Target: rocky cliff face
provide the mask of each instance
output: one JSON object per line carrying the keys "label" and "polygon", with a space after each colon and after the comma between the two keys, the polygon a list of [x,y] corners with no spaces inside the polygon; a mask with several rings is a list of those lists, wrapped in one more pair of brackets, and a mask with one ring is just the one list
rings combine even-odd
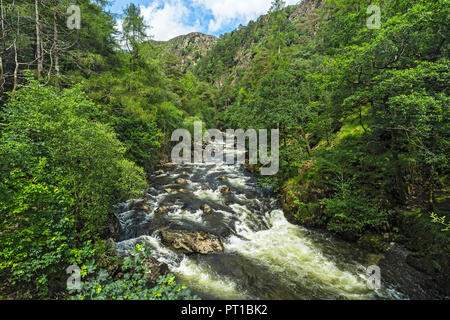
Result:
{"label": "rocky cliff face", "polygon": [[206,55],[208,51],[214,47],[218,40],[217,37],[197,32],[193,32],[186,35],[179,36],[167,41],[153,41],[154,44],[163,48],[161,54],[166,53],[170,53],[180,59],[179,67],[184,71],[194,66],[200,58]]}
{"label": "rocky cliff face", "polygon": [[[229,82],[234,85],[238,80],[241,74],[251,66],[252,62],[255,57],[259,47],[266,42],[269,37],[272,28],[269,13],[261,16],[255,21],[250,21],[247,26],[241,26],[236,30],[221,37],[213,47],[207,52],[206,56],[196,63],[194,71],[201,79],[214,83],[217,87],[222,87],[225,83]],[[321,7],[323,0],[301,0],[298,5],[287,6],[284,10],[288,19],[294,26],[297,31],[308,29],[308,36],[313,37],[317,33],[309,26],[317,20],[315,10]]]}
{"label": "rocky cliff face", "polygon": [[319,8],[321,5],[323,1],[321,0],[302,0],[299,4],[296,9],[288,18],[292,21],[297,20],[306,15],[306,16],[309,15],[314,12],[314,10]]}

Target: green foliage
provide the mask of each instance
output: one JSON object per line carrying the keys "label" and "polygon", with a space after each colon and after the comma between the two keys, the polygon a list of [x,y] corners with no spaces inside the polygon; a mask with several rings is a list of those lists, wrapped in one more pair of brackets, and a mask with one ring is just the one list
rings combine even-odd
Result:
{"label": "green foliage", "polygon": [[449,231],[450,229],[450,223],[446,222],[446,216],[441,217],[436,215],[433,211],[431,214],[432,222],[435,223],[442,225],[444,228],[443,227],[442,231]]}
{"label": "green foliage", "polygon": [[[446,20],[450,9],[441,1],[400,1],[382,2],[343,0],[324,2],[320,9],[293,20],[289,8],[281,10],[282,2],[274,1],[270,14],[221,38],[216,47],[198,63],[195,72],[202,78],[215,83],[221,78],[222,92],[235,92],[235,96],[225,110],[223,118],[226,127],[261,128],[280,128],[280,171],[277,176],[259,179],[262,183],[283,191],[289,200],[285,205],[302,224],[324,227],[331,231],[355,240],[368,233],[375,234],[398,231],[401,224],[398,209],[405,206],[421,206],[424,210],[445,211],[444,205],[438,205],[437,194],[446,194],[445,182],[448,175],[449,110],[448,73],[448,24]],[[368,16],[365,9],[372,4],[378,4],[382,9],[382,29],[372,30],[365,27]],[[438,215],[432,219],[438,224],[441,220]]]}
{"label": "green foliage", "polygon": [[[13,75],[17,66],[17,78],[10,76],[0,79],[0,93],[14,91],[0,100],[0,284],[9,290],[6,294],[21,298],[58,297],[64,289],[65,269],[69,264],[85,263],[85,286],[78,299],[145,299],[190,298],[189,294],[175,284],[172,276],[161,279],[156,287],[147,289],[141,254],[126,259],[123,278],[113,279],[107,271],[108,260],[103,240],[107,237],[106,222],[114,204],[125,199],[137,197],[146,188],[145,173],[169,152],[171,131],[180,127],[192,129],[194,121],[203,121],[206,127],[281,129],[280,172],[277,176],[260,178],[262,183],[285,193],[286,205],[302,224],[322,227],[379,251],[384,248],[379,233],[400,231],[403,243],[416,252],[410,260],[430,272],[448,273],[448,238],[446,216],[448,194],[449,100],[448,4],[445,0],[387,1],[326,0],[318,10],[312,10],[315,1],[303,1],[305,14],[298,12],[298,6],[284,7],[284,1],[274,1],[268,14],[221,37],[215,46],[197,62],[192,72],[181,66],[181,57],[162,52],[167,47],[146,41],[146,27],[138,7],[129,5],[124,16],[124,26],[120,44],[114,29],[115,19],[104,10],[105,1],[77,0],[83,11],[83,29],[75,31],[66,31],[64,8],[71,2],[63,0],[39,8],[43,56],[43,69],[39,82],[25,80],[31,73],[23,70],[24,66],[36,68],[34,20],[17,17],[34,17],[34,7],[30,1],[4,1],[5,27],[1,51],[3,75]],[[365,27],[368,16],[365,9],[373,3],[382,8],[381,29],[371,30]],[[417,208],[418,215],[401,213],[403,208]],[[49,85],[72,88],[62,90]]]}
{"label": "green foliage", "polygon": [[0,140],[0,162],[1,168],[0,191],[0,215],[1,219],[0,246],[2,281],[10,281],[11,287],[22,288],[19,294],[37,295],[42,298],[51,296],[61,290],[63,277],[77,242],[104,236],[108,215],[112,213],[112,206],[121,200],[139,196],[146,187],[143,170],[124,158],[125,150],[110,127],[95,121],[90,117],[101,117],[102,110],[87,100],[85,96],[78,88],[62,90],[41,86],[33,80],[25,87],[15,92],[1,115],[6,123],[2,129]]}
{"label": "green foliage", "polygon": [[146,187],[143,171],[124,158],[125,149],[109,126],[90,120],[89,115],[98,113],[95,105],[88,101],[79,89],[73,89],[61,91],[48,87],[41,87],[35,82],[31,82],[27,87],[15,93],[4,111],[4,117],[8,124],[4,129],[3,138],[12,141],[19,140],[29,143],[35,157],[46,157],[58,186],[70,193],[73,199],[73,205],[72,209],[77,217],[77,221],[85,232],[102,232],[108,215],[112,207],[117,201],[140,195]]}
{"label": "green foliage", "polygon": [[184,286],[176,284],[175,277],[171,274],[164,276],[160,276],[155,286],[149,285],[150,274],[146,271],[146,261],[150,256],[150,249],[139,245],[133,250],[133,255],[125,258],[123,262],[122,269],[123,276],[119,279],[113,279],[106,270],[100,269],[92,262],[82,267],[82,283],[81,292],[71,291],[72,299],[77,300],[194,300],[199,298],[191,295],[189,290]]}

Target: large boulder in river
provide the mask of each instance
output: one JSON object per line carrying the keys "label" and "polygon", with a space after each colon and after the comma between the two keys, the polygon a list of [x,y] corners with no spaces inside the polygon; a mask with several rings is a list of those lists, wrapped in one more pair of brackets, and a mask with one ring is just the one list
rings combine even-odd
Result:
{"label": "large boulder in river", "polygon": [[224,247],[219,237],[205,232],[197,231],[175,230],[161,230],[160,232],[162,244],[178,252],[188,255],[196,253],[203,254],[219,254],[223,253]]}

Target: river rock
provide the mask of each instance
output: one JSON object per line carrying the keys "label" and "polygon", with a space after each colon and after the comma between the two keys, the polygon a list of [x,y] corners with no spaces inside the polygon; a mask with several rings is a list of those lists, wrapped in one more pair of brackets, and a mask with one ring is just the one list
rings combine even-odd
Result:
{"label": "river rock", "polygon": [[176,181],[177,184],[186,184],[186,180],[182,178],[178,178]]}
{"label": "river rock", "polygon": [[205,204],[201,206],[201,208],[205,214],[210,214],[212,212],[212,208],[207,204]]}
{"label": "river rock", "polygon": [[115,240],[117,240],[119,239],[122,232],[122,229],[119,220],[115,215],[111,214],[109,215],[108,216],[108,225],[109,237]]}
{"label": "river rock", "polygon": [[155,175],[161,175],[165,173],[165,171],[161,169],[159,171],[158,169],[155,173]]}
{"label": "river rock", "polygon": [[163,166],[166,168],[171,169],[169,168],[173,168],[177,166],[177,164],[173,163],[168,162],[170,163],[165,163]]}
{"label": "river rock", "polygon": [[221,191],[222,195],[226,195],[230,193],[231,191],[231,189],[227,187],[225,187],[221,189]]}
{"label": "river rock", "polygon": [[157,284],[157,281],[160,276],[164,276],[168,274],[169,273],[169,269],[168,265],[164,263],[159,261],[152,257],[148,257],[145,261],[145,269],[146,269],[145,273],[150,275],[147,284],[151,287]]}
{"label": "river rock", "polygon": [[143,205],[141,208],[142,210],[146,212],[150,212],[150,207],[147,205]]}
{"label": "river rock", "polygon": [[168,214],[169,210],[166,206],[163,206],[159,207],[156,211],[157,214],[164,215]]}
{"label": "river rock", "polygon": [[202,185],[201,188],[202,192],[203,191],[207,190],[207,187]]}
{"label": "river rock", "polygon": [[160,232],[162,244],[178,252],[188,255],[197,253],[202,254],[219,254],[223,253],[224,248],[220,239],[216,236],[205,232],[197,231],[175,230],[161,230]]}

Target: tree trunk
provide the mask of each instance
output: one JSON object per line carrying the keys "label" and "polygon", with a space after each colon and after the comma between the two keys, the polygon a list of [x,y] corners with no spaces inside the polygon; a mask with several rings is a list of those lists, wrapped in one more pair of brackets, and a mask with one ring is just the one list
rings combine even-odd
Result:
{"label": "tree trunk", "polygon": [[362,116],[362,107],[360,104],[359,109],[359,120],[360,124],[364,131],[364,133],[367,133],[367,131],[365,127],[364,126]]}
{"label": "tree trunk", "polygon": [[2,51],[0,55],[0,93],[2,93],[4,89],[5,79],[4,75],[3,62],[3,55],[5,52],[5,43],[6,33],[4,23],[4,13],[3,0],[0,0],[0,13],[1,23],[2,43]]}
{"label": "tree trunk", "polygon": [[39,0],[35,0],[35,17],[36,37],[36,50],[37,70],[38,75],[37,73],[38,80],[40,80],[42,74],[43,68],[42,56],[41,51],[40,29],[39,14]]}
{"label": "tree trunk", "polygon": [[301,135],[304,139],[306,144],[306,149],[309,156],[311,156],[311,151],[312,151],[307,137],[302,127],[301,129]]}
{"label": "tree trunk", "polygon": [[16,41],[17,43],[17,37],[14,41],[14,46],[15,64],[14,74],[13,79],[14,77],[13,90],[12,89],[13,93],[17,88],[18,80],[18,71],[19,65],[18,61],[17,46]]}
{"label": "tree trunk", "polygon": [[57,20],[56,9],[54,12],[53,22],[54,26],[54,45],[53,45],[55,52],[55,67],[56,77],[60,77],[59,55],[58,50],[58,37]]}

